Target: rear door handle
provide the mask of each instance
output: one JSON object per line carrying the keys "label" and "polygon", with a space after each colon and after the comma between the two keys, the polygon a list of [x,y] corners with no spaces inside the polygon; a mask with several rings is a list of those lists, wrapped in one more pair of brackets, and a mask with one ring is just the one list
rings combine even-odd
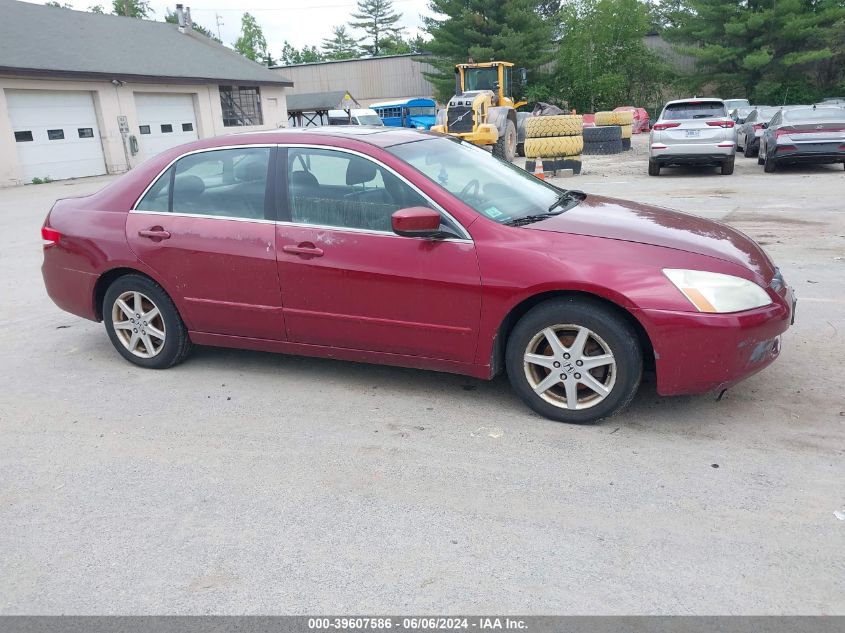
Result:
{"label": "rear door handle", "polygon": [[165,230],[161,227],[152,227],[154,228],[143,230],[139,230],[138,233],[139,236],[151,239],[157,241],[171,238],[171,233]]}
{"label": "rear door handle", "polygon": [[284,252],[298,255],[306,257],[319,257],[323,255],[324,251],[310,243],[306,242],[295,246],[291,245],[284,246],[282,249]]}

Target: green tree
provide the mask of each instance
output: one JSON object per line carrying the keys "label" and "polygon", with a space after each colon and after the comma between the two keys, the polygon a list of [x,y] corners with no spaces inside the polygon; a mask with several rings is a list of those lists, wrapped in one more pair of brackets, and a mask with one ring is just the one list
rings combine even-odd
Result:
{"label": "green tree", "polygon": [[94,5],[89,7],[88,10],[90,12],[100,14],[104,14],[105,10],[103,6],[98,4],[99,5]]}
{"label": "green tree", "polygon": [[289,65],[318,62],[325,59],[324,55],[314,45],[310,46],[305,46],[301,49],[297,49],[290,44],[286,39],[282,49],[280,59],[283,65]]}
{"label": "green tree", "polygon": [[262,62],[267,58],[267,44],[261,28],[254,16],[247,12],[242,15],[242,24],[240,37],[233,44],[235,50],[253,61]]}
{"label": "green tree", "polygon": [[362,30],[366,35],[360,42],[365,42],[360,46],[366,53],[374,57],[385,54],[383,50],[385,41],[402,37],[403,28],[397,26],[397,22],[401,19],[401,15],[395,12],[392,0],[358,0],[356,13],[352,13],[353,22],[349,23],[351,27]]}
{"label": "green tree", "polygon": [[361,52],[358,44],[358,40],[348,33],[344,25],[333,27],[331,38],[324,38],[322,42],[322,51],[325,59],[339,60],[348,59],[359,57]]}
{"label": "green tree", "polygon": [[[217,42],[222,44],[222,40],[215,35],[208,29],[197,23],[193,22],[192,26],[193,30]],[[175,11],[171,11],[167,7],[165,15],[165,22],[173,24],[178,24],[178,17]]]}
{"label": "green tree", "polygon": [[692,88],[705,86],[728,96],[745,96],[761,103],[808,102],[845,88],[845,4],[840,0],[746,0],[742,2],[730,2],[726,0],[682,0],[668,18],[670,26],[665,32],[666,37],[681,45],[683,51],[695,57],[697,62],[695,75],[689,79]]}
{"label": "green tree", "polygon": [[74,7],[70,3],[66,3],[62,4],[54,0],[43,3],[47,6],[57,8],[71,9]]}
{"label": "green tree", "polygon": [[593,112],[622,105],[655,105],[660,98],[661,87],[670,83],[669,71],[659,57],[644,45],[642,37],[651,30],[652,18],[649,6],[640,0],[578,0],[565,3],[560,10],[560,38],[556,61],[550,77],[539,86],[547,88],[545,96],[553,101],[557,100],[579,111]]}
{"label": "green tree", "polygon": [[431,39],[422,44],[423,50],[432,54],[424,61],[435,68],[434,72],[424,74],[435,86],[438,99],[447,100],[454,90],[454,64],[466,62],[468,57],[480,62],[494,59],[513,62],[518,67],[526,67],[533,82],[541,66],[552,59],[554,47],[553,40],[556,21],[543,15],[547,2],[540,0],[504,0],[493,2],[486,0],[430,0],[429,8],[436,16],[424,18],[424,27]]}
{"label": "green tree", "polygon": [[148,0],[113,0],[112,6],[113,14],[129,17],[138,18],[147,18],[155,11],[151,8]]}

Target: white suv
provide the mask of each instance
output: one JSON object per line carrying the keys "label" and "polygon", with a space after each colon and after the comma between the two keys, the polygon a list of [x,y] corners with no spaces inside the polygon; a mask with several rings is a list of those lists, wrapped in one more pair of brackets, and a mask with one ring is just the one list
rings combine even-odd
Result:
{"label": "white suv", "polygon": [[734,121],[729,116],[724,102],[720,99],[704,98],[694,98],[668,102],[651,130],[648,175],[659,176],[661,167],[671,165],[720,165],[722,175],[733,174],[736,148],[736,133]]}

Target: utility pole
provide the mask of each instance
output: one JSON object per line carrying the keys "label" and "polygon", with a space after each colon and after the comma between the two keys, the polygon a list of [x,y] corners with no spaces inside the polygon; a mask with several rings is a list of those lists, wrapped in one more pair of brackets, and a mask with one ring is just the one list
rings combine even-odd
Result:
{"label": "utility pole", "polygon": [[215,22],[216,20],[218,39],[222,40],[222,39],[220,27],[224,24],[222,20],[222,18],[219,13],[215,12]]}

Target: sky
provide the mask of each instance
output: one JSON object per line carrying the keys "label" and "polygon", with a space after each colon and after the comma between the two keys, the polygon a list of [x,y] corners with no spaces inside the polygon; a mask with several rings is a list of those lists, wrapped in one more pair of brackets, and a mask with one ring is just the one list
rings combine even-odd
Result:
{"label": "sky", "polygon": [[[255,16],[264,33],[271,55],[278,60],[285,39],[298,48],[308,45],[315,45],[319,48],[323,38],[330,36],[332,27],[347,24],[357,4],[356,0],[244,0],[240,2],[221,0],[181,0],[182,4],[190,7],[193,20],[217,34],[216,15],[221,18],[220,35],[224,43],[230,46],[239,36],[241,16],[246,11]],[[407,35],[415,36],[421,26],[420,14],[430,15],[427,0],[393,0],[395,11],[403,16],[400,24],[406,28]],[[107,8],[111,7],[111,0],[58,0],[71,4],[76,10],[85,10],[92,5],[101,4]],[[174,9],[176,1],[165,2],[151,0],[150,5],[154,10],[153,19],[163,20],[167,8]]]}

